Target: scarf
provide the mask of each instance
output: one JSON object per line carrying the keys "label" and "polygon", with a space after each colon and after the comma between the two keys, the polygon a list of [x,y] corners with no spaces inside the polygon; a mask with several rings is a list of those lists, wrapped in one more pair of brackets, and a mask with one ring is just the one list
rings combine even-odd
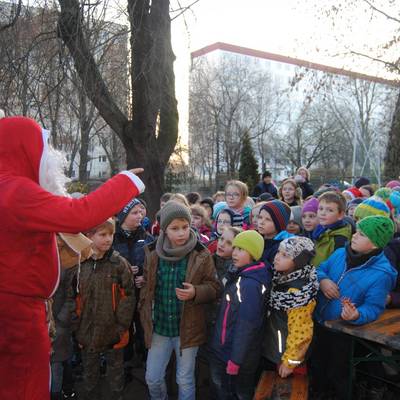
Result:
{"label": "scarf", "polygon": [[[270,309],[286,311],[291,309],[304,306],[310,303],[314,299],[316,298],[319,286],[316,271],[314,267],[310,265],[306,265],[305,267],[294,271],[288,274],[284,274],[276,271],[274,271],[272,282],[272,288],[270,293],[269,302]],[[276,289],[281,285],[285,285],[286,287],[290,287],[289,283],[302,279],[308,281],[298,290],[289,292],[287,291],[280,291]]]}
{"label": "scarf", "polygon": [[161,230],[156,245],[156,252],[159,257],[167,261],[173,262],[178,261],[187,256],[195,247],[198,241],[196,233],[190,228],[190,233],[189,240],[185,244],[181,246],[176,248],[172,248],[170,241],[165,233]]}
{"label": "scarf", "polygon": [[376,249],[371,251],[367,253],[358,253],[351,249],[350,243],[345,246],[346,252],[346,261],[348,269],[349,269],[360,266],[364,264],[371,258],[378,255],[382,252],[382,249]]}
{"label": "scarf", "polygon": [[322,234],[329,230],[332,230],[345,226],[345,222],[343,220],[339,220],[335,222],[335,223],[323,226],[319,224],[315,229],[312,234],[312,239],[315,241],[319,239]]}

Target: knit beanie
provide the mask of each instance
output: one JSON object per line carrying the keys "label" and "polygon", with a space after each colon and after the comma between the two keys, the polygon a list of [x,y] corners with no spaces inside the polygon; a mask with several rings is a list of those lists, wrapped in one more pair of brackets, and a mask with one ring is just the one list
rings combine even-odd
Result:
{"label": "knit beanie", "polygon": [[286,229],[291,215],[291,210],[289,206],[285,203],[279,200],[274,200],[268,202],[260,208],[260,212],[263,210],[267,211],[270,215],[273,222],[278,233]]}
{"label": "knit beanie", "polygon": [[356,198],[352,200],[347,203],[347,207],[346,208],[348,209],[354,206],[358,206],[360,204],[366,199],[364,198]]}
{"label": "knit beanie", "polygon": [[370,180],[369,179],[364,177],[361,177],[355,181],[354,186],[359,189],[361,186],[368,185],[370,184]]}
{"label": "knit beanie", "polygon": [[394,214],[396,218],[399,215],[400,211],[400,192],[399,192],[395,190],[394,189],[389,198],[389,200],[394,209]]}
{"label": "knit beanie", "polygon": [[366,199],[360,204],[356,208],[354,212],[354,218],[359,220],[364,218],[368,216],[375,216],[379,215],[389,217],[390,213],[389,208],[383,200],[375,196],[373,196],[367,199]]}
{"label": "knit beanie", "polygon": [[317,214],[319,206],[319,202],[318,199],[313,197],[314,198],[312,198],[308,200],[303,203],[302,214],[302,215],[306,212],[312,212],[316,214]]}
{"label": "knit beanie", "polygon": [[301,215],[302,217],[302,211],[301,206],[292,206],[291,208],[290,206],[291,212],[291,213],[289,221],[293,221],[297,224],[302,227],[302,220]]}
{"label": "knit beanie", "polygon": [[170,200],[165,204],[159,212],[160,218],[160,227],[164,232],[170,223],[175,219],[181,219],[179,218],[186,219],[191,224],[191,218],[190,209],[184,205],[176,201]]}
{"label": "knit beanie", "polygon": [[264,240],[262,236],[257,232],[253,230],[249,230],[239,233],[234,239],[232,245],[233,247],[237,247],[247,251],[255,261],[258,261],[261,257],[263,253],[264,247]]}
{"label": "knit beanie", "polygon": [[268,192],[265,192],[263,193],[258,197],[259,201],[269,201],[274,200],[274,198],[272,194]]}
{"label": "knit beanie", "polygon": [[217,217],[220,212],[223,209],[228,207],[226,202],[225,201],[221,201],[214,204],[212,218],[214,220],[216,220]]}
{"label": "knit beanie", "polygon": [[385,202],[389,199],[391,192],[392,194],[392,189],[391,189],[387,187],[386,187],[378,189],[375,193],[374,196],[376,196],[380,198]]}
{"label": "knit beanie", "polygon": [[396,187],[400,187],[400,181],[396,180],[391,180],[393,181],[389,181],[386,185],[387,188],[394,189]]}
{"label": "knit beanie", "polygon": [[279,250],[287,254],[294,262],[297,268],[301,268],[310,263],[312,258],[315,254],[315,247],[313,241],[308,238],[304,237],[297,236],[293,236],[282,241],[279,246]]}
{"label": "knit beanie", "polygon": [[395,232],[395,227],[393,221],[389,218],[385,216],[368,216],[358,222],[357,227],[376,247],[380,248],[384,248],[389,242],[392,238]]}
{"label": "knit beanie", "polygon": [[353,199],[360,197],[364,197],[363,196],[359,189],[355,187],[351,187],[342,192],[343,194],[347,194]]}
{"label": "knit beanie", "polygon": [[142,204],[137,198],[133,198],[130,202],[126,204],[122,210],[117,214],[117,218],[119,222],[120,226],[123,223],[127,216],[130,212],[136,205],[140,205]]}

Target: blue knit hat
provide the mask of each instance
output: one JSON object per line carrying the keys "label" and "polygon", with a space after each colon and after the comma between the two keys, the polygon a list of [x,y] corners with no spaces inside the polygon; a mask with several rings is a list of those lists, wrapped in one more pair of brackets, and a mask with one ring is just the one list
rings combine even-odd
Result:
{"label": "blue knit hat", "polygon": [[131,210],[137,205],[143,205],[137,198],[133,198],[130,202],[126,204],[122,210],[117,214],[117,218],[120,225],[122,224]]}

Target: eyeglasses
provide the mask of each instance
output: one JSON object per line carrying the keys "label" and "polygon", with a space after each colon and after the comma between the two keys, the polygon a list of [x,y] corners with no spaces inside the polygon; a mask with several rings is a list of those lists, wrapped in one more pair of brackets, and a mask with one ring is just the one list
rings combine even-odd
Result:
{"label": "eyeglasses", "polygon": [[228,192],[224,195],[227,197],[238,198],[240,197],[240,193],[236,192]]}
{"label": "eyeglasses", "polygon": [[231,225],[231,221],[225,220],[217,220],[217,224],[222,225]]}

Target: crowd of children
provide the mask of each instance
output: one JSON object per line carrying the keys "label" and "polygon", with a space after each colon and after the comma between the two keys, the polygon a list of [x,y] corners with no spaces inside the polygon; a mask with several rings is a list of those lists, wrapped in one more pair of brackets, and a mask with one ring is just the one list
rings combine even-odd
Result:
{"label": "crowd of children", "polygon": [[[258,197],[249,198],[247,185],[237,180],[227,182],[224,192],[217,192],[213,198],[202,198],[197,192],[186,195],[165,193],[160,200],[160,209],[152,225],[147,222],[145,201],[136,199],[130,201],[113,220],[108,220],[80,236],[82,247],[59,236],[60,255],[72,250],[76,262],[60,258],[64,270],[61,284],[55,296],[53,314],[56,324],[55,344],[62,339],[66,344],[62,351],[54,345],[52,399],[72,398],[71,380],[66,374],[72,353],[72,337],[82,356],[84,398],[92,399],[100,378],[100,363],[105,362],[112,399],[121,400],[124,386],[134,362],[143,363],[146,369],[145,378],[151,400],[168,399],[165,377],[171,354],[175,353],[179,400],[195,399],[196,387],[195,377],[196,357],[204,356],[208,362],[210,378],[210,399],[252,399],[260,372],[266,368],[285,378],[293,374],[306,374],[310,376],[312,399],[346,399],[348,368],[344,359],[349,344],[324,326],[326,320],[340,319],[357,326],[376,320],[386,307],[397,307],[400,303],[400,284],[397,272],[400,266],[400,241],[397,237],[400,224],[400,182],[392,181],[377,191],[364,177],[343,193],[335,186],[324,185],[313,194],[307,169],[301,167],[294,177],[285,179],[278,190],[272,183],[270,173],[266,172],[254,192]],[[372,382],[368,399],[383,399],[384,385]],[[374,368],[384,373],[383,366],[377,362]]]}

